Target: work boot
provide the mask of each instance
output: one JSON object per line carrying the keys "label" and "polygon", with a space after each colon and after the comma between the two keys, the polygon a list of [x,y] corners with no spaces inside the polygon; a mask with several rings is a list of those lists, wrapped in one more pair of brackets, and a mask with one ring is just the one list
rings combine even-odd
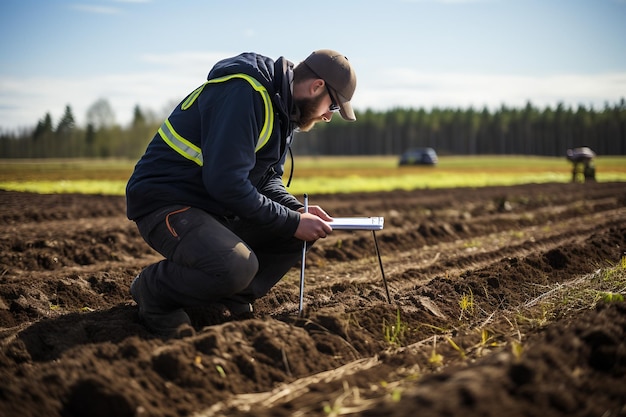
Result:
{"label": "work boot", "polygon": [[188,315],[182,308],[174,309],[167,309],[158,304],[142,276],[138,274],[131,284],[130,291],[133,298],[138,305],[139,309],[139,318],[150,331],[164,338],[179,338],[191,336],[195,333]]}
{"label": "work boot", "polygon": [[251,314],[253,313],[253,309],[252,304],[236,300],[230,299],[223,299],[219,301],[229,310],[232,315],[236,315]]}

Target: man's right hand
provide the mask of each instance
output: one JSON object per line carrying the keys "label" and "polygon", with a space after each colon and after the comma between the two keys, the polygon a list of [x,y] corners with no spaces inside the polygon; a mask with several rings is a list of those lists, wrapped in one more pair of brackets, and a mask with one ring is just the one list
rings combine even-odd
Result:
{"label": "man's right hand", "polygon": [[[317,214],[313,207],[310,207],[308,213],[301,213],[299,224],[294,236],[300,240],[309,241],[314,241],[320,238],[325,238],[328,234],[332,233],[332,229],[330,225]],[[323,215],[328,218],[328,221],[333,220],[326,213],[322,211]]]}

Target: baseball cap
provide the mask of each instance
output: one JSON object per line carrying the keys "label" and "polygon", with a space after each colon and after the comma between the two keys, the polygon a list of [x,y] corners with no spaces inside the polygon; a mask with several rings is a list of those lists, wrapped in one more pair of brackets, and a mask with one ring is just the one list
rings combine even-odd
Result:
{"label": "baseball cap", "polygon": [[354,122],[356,118],[350,102],[356,87],[356,75],[348,60],[348,58],[338,52],[328,49],[322,49],[313,52],[302,62],[324,81],[333,92],[335,97],[339,101],[340,113],[343,119]]}

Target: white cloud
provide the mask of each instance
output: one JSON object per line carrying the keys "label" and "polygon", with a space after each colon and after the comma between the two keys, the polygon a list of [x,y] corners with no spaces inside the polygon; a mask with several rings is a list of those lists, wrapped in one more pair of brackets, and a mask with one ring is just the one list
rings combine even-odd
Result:
{"label": "white cloud", "polygon": [[192,76],[199,74],[206,76],[215,63],[224,58],[235,55],[234,53],[226,52],[204,52],[182,51],[178,52],[165,54],[143,54],[139,57],[140,61],[154,65],[158,67],[160,72],[175,73],[179,75]]}
{"label": "white cloud", "polygon": [[626,96],[626,73],[609,73],[588,75],[578,74],[565,74],[545,76],[489,75],[482,75],[458,73],[423,73],[408,69],[398,69],[385,72],[377,80],[367,84],[367,79],[358,85],[370,84],[355,93],[354,107],[381,109],[395,106],[402,107],[442,107],[481,108],[485,106],[493,110],[504,104],[510,107],[524,107],[528,101],[537,107],[554,106],[559,103],[573,107],[580,105],[591,106],[597,109],[603,108],[606,102],[615,103]]}
{"label": "white cloud", "polygon": [[[139,104],[142,108],[161,111],[163,106],[169,99],[176,98],[180,99],[186,94],[202,82],[192,83],[186,82],[173,76],[165,76],[157,74],[137,74],[122,76],[110,76],[77,80],[49,79],[35,79],[20,81],[22,93],[18,98],[13,100],[15,107],[9,110],[0,109],[1,113],[11,113],[6,118],[3,114],[1,119],[19,122],[18,126],[32,126],[49,111],[54,122],[58,121],[66,105],[70,105],[76,120],[80,125],[84,124],[86,111],[95,101],[102,98],[108,100],[115,113],[117,122],[124,124],[129,123],[135,105]],[[38,91],[28,91],[33,84],[39,86]]]}
{"label": "white cloud", "polygon": [[0,129],[34,126],[47,113],[51,114],[54,123],[59,120],[67,104],[71,107],[77,123],[84,124],[86,111],[96,100],[107,99],[115,112],[117,122],[123,124],[130,122],[134,108],[138,103],[142,108],[161,113],[165,105],[181,99],[205,80],[209,70],[219,60],[233,54],[227,53],[213,53],[180,52],[171,54],[146,54],[141,56],[139,60],[151,64],[151,70],[133,73],[101,76],[88,76],[79,78],[47,77],[0,77]]}
{"label": "white cloud", "polygon": [[[536,107],[554,106],[560,102],[575,109],[579,104],[601,110],[606,102],[613,105],[626,96],[626,72],[589,75],[567,74],[546,76],[484,75],[457,73],[424,73],[408,69],[398,69],[360,75],[359,83],[352,101],[356,110],[384,110],[395,107],[429,108],[436,107],[480,109],[485,106],[493,110],[503,105],[521,108],[529,101]],[[48,111],[56,124],[61,116],[66,105],[70,105],[78,124],[84,125],[86,110],[97,100],[103,98],[109,101],[115,113],[117,122],[123,124],[130,122],[135,104],[161,114],[166,106],[178,101],[203,82],[210,68],[228,53],[206,53],[183,52],[169,55],[143,55],[141,59],[152,64],[154,68],[147,72],[78,78],[33,77],[29,78],[6,77],[0,78],[0,129],[32,128]]]}

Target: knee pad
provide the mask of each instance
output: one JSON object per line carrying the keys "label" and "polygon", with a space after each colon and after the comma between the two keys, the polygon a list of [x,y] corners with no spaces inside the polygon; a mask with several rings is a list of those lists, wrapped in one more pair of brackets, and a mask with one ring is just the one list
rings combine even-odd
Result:
{"label": "knee pad", "polygon": [[227,282],[232,287],[229,292],[236,293],[240,292],[248,287],[257,273],[259,268],[259,263],[256,256],[245,244],[240,242],[232,249],[229,259],[225,260],[225,269],[227,272],[228,277]]}

